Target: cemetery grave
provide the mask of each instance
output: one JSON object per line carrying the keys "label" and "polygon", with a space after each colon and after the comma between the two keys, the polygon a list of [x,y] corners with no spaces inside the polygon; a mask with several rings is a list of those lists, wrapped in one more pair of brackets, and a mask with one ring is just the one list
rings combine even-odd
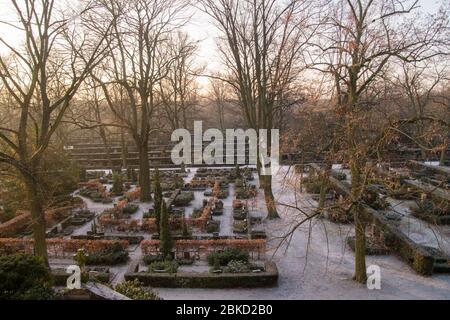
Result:
{"label": "cemetery grave", "polygon": [[[391,168],[387,171],[380,167],[374,174],[372,178],[372,183],[368,185],[363,196],[363,204],[362,209],[369,223],[366,233],[367,241],[366,254],[396,254],[412,265],[413,269],[422,274],[443,273],[450,273],[450,227],[446,224],[447,220],[449,191],[432,185],[421,180],[422,176],[413,169],[421,166],[414,162],[414,166],[400,172],[397,168]],[[349,169],[332,169],[326,183],[325,208],[324,216],[336,223],[352,223],[350,190],[351,182]],[[312,165],[305,180],[305,188],[307,192],[315,194],[319,197],[322,183],[320,179],[323,169],[316,165]],[[353,250],[355,241],[353,236],[349,236],[346,241]],[[437,167],[433,171],[442,173]],[[445,176],[442,181],[447,181]]]}
{"label": "cemetery grave", "polygon": [[[71,195],[80,201],[80,208],[75,210],[58,224],[48,229],[48,244],[51,248],[50,265],[60,286],[64,280],[63,269],[72,264],[81,264],[85,273],[91,278],[114,284],[122,281],[135,279],[152,286],[226,287],[239,286],[250,287],[275,285],[278,277],[275,264],[265,259],[265,239],[261,235],[261,219],[250,219],[249,203],[257,196],[255,172],[250,168],[188,168],[186,173],[176,170],[160,170],[161,187],[169,216],[168,220],[173,246],[170,260],[162,256],[160,250],[160,236],[157,232],[154,199],[147,203],[139,201],[139,188],[133,180],[128,178],[126,172],[86,171],[86,181],[79,182],[79,188]],[[6,252],[18,249],[29,253],[29,240],[19,238],[17,242],[4,242],[1,248]],[[258,223],[260,227],[258,239],[251,238],[252,226]],[[174,273],[188,279],[186,283],[170,280]],[[236,201],[243,202],[237,212]],[[258,211],[254,202],[252,211]],[[236,281],[229,281],[235,275]],[[212,192],[205,193],[207,188]]]}

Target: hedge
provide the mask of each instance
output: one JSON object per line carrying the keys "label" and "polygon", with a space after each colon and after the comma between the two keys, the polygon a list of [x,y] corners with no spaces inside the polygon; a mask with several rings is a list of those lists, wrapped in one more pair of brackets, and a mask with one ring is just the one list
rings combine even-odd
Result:
{"label": "hedge", "polygon": [[[219,249],[224,248],[229,248],[229,247],[242,249],[250,252],[251,251],[257,252],[261,254],[265,253],[266,245],[266,239],[223,239],[211,240],[207,240],[179,240],[175,242],[175,248],[180,251],[185,249],[196,248],[201,248],[206,251],[213,252]],[[143,254],[151,254],[157,252],[159,247],[159,240],[145,240],[141,242],[141,247]]]}
{"label": "hedge", "polygon": [[125,280],[131,281],[136,279],[144,285],[154,287],[179,288],[245,288],[272,287],[277,285],[278,279],[278,270],[275,263],[271,262],[266,262],[264,272],[254,273],[216,273],[203,272],[201,273],[190,273],[180,272],[172,274],[168,273],[151,273],[137,272],[137,265],[135,265],[136,268],[125,274]]}
{"label": "hedge", "polygon": [[[78,249],[83,248],[90,254],[96,253],[111,247],[116,243],[125,248],[128,246],[128,242],[121,240],[71,240],[55,238],[46,240],[47,246],[47,251],[50,256],[57,257],[64,256],[75,253]],[[13,253],[33,253],[33,245],[34,241],[32,239],[0,238],[0,253],[8,254]]]}

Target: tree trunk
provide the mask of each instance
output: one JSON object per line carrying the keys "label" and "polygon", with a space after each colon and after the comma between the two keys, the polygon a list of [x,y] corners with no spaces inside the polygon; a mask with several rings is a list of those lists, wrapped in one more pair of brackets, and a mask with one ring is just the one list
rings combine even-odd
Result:
{"label": "tree trunk", "polygon": [[257,164],[257,170],[259,178],[259,187],[263,190],[265,199],[266,206],[268,211],[268,218],[273,219],[280,218],[280,217],[277,211],[276,204],[273,193],[272,188],[272,175],[262,175],[261,173],[263,164],[261,163],[259,155],[256,162]]}
{"label": "tree trunk", "polygon": [[277,211],[275,199],[272,190],[272,177],[273,176],[270,175],[266,176],[261,176],[262,180],[263,184],[263,188],[265,199],[266,206],[268,211],[268,217],[269,219],[273,219],[280,218],[280,217]]}
{"label": "tree trunk", "polygon": [[139,185],[141,189],[140,200],[143,202],[147,202],[151,201],[150,175],[149,168],[148,146],[146,143],[139,145]]}
{"label": "tree trunk", "polygon": [[320,175],[320,179],[321,183],[319,199],[318,208],[319,212],[320,212],[324,209],[325,205],[325,201],[326,193],[329,181],[330,171],[332,170],[332,166],[331,165],[327,165],[324,169],[322,173],[317,173]]}
{"label": "tree trunk", "polygon": [[420,147],[421,156],[421,160],[426,161],[427,161],[427,155],[426,150],[422,147]]}
{"label": "tree trunk", "polygon": [[444,141],[442,150],[441,151],[439,163],[440,166],[445,166],[446,162],[446,154],[448,146],[448,137],[446,137]]}
{"label": "tree trunk", "polygon": [[100,136],[104,146],[107,158],[108,167],[113,171],[114,171],[114,168],[111,153],[112,153],[111,148],[108,141],[106,132],[105,131],[103,127],[101,127],[100,130]]}
{"label": "tree trunk", "polygon": [[49,265],[48,259],[46,241],[46,228],[45,215],[41,198],[36,180],[30,180],[26,182],[27,192],[29,198],[30,204],[30,210],[32,222],[33,235],[34,239],[34,254],[37,256],[42,258],[48,269]]}
{"label": "tree trunk", "polygon": [[259,179],[259,187],[260,189],[264,189],[264,184],[265,182],[264,177],[265,176],[261,175],[261,163],[258,156],[256,167],[257,171],[257,172]]}
{"label": "tree trunk", "polygon": [[[351,212],[354,218],[355,232],[355,269],[354,280],[362,284],[367,281],[365,254],[366,249],[365,226],[365,222],[362,216],[361,198],[364,185],[362,178],[362,173],[365,166],[367,154],[364,151],[363,145],[359,143],[361,139],[360,133],[360,129],[358,122],[354,122],[354,116],[358,111],[357,106],[358,100],[356,80],[354,80],[352,84],[347,103],[348,112],[347,117],[346,132],[347,130],[348,154],[351,176],[351,195],[352,205]],[[357,75],[352,78],[357,79]]]}
{"label": "tree trunk", "polygon": [[325,204],[326,190],[328,185],[327,177],[324,173],[323,176],[321,178],[321,182],[319,199],[318,206],[318,211],[321,213],[324,208]]}
{"label": "tree trunk", "polygon": [[127,142],[126,144],[125,134],[123,129],[121,129],[121,147],[122,163],[122,167],[126,169],[128,168],[128,160],[127,162],[128,153]]}
{"label": "tree trunk", "polygon": [[360,205],[356,205],[353,209],[354,213],[353,212],[355,227],[355,273],[354,278],[356,282],[362,283],[366,283],[367,279],[366,269],[365,252],[366,242],[365,231],[366,227],[364,219],[362,216]]}
{"label": "tree trunk", "polygon": [[351,175],[352,185],[351,187],[352,199],[354,202],[352,209],[352,213],[354,218],[355,232],[355,271],[354,280],[361,283],[365,283],[367,281],[366,266],[365,256],[366,244],[366,239],[365,234],[366,224],[362,215],[362,208],[359,202],[360,200],[360,195],[362,186],[361,181],[361,171],[358,164],[356,162],[359,160],[355,159],[351,166]]}
{"label": "tree trunk", "polygon": [[[427,151],[425,147],[426,145],[426,141],[424,137],[424,130],[423,123],[420,121],[419,120],[417,131],[417,136],[416,140],[418,141],[420,150],[420,156],[422,161],[427,161]],[[419,112],[419,117],[423,117],[423,112]]]}

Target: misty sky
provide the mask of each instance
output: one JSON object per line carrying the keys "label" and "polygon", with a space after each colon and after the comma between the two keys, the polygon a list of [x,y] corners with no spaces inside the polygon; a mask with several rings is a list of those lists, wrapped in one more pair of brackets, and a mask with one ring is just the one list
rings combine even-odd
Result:
{"label": "misty sky", "polygon": [[[199,41],[198,62],[199,64],[206,65],[209,71],[213,71],[220,70],[220,59],[217,53],[215,40],[217,36],[217,31],[210,17],[204,13],[195,10],[192,18],[189,24],[184,28],[191,38]],[[19,32],[3,24],[0,27],[0,35],[10,43],[14,43],[17,45],[21,38]],[[11,5],[9,0],[0,0],[0,20],[10,22],[16,19],[14,15],[12,15]],[[434,12],[439,8],[439,4],[443,1],[433,0],[419,0],[419,3],[422,9],[427,12]],[[0,43],[0,53],[5,52],[5,47]],[[201,83],[208,81],[205,79],[199,79]],[[77,1],[75,0],[61,0],[64,1]]]}

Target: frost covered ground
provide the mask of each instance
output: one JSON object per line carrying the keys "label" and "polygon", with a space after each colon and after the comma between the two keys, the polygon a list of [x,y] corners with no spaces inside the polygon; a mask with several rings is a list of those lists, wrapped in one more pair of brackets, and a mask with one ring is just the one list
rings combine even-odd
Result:
{"label": "frost covered ground", "polygon": [[[345,238],[353,233],[351,226],[338,225],[323,219],[314,219],[305,223],[292,233],[288,247],[285,242],[279,247],[281,239],[300,221],[316,206],[316,202],[310,196],[299,189],[300,176],[283,167],[275,178],[273,184],[281,219],[273,221],[265,221],[264,226],[267,231],[270,251],[266,254],[268,258],[272,258],[277,264],[280,276],[278,286],[273,288],[245,289],[173,289],[160,288],[155,289],[164,299],[205,300],[228,299],[232,300],[245,299],[450,299],[450,275],[435,275],[431,277],[423,277],[417,274],[405,263],[395,256],[367,256],[367,265],[375,264],[381,267],[381,290],[369,290],[363,285],[358,284],[351,280],[353,272],[353,253],[345,244]],[[441,247],[445,251],[450,250],[449,243],[438,237],[440,230],[425,228],[422,222],[410,216],[408,212],[409,202],[393,202],[393,207],[406,218],[402,222],[401,228],[412,237],[424,235],[425,244]],[[234,185],[230,184],[230,196],[224,200],[224,215],[213,218],[221,220],[221,235],[232,235],[232,200],[234,196]],[[128,264],[111,267],[113,285],[121,282]],[[104,209],[113,207],[113,204],[98,204],[84,197],[88,208],[99,215]],[[203,191],[195,193],[195,200],[186,209],[186,214],[190,215],[194,208],[201,206]],[[249,206],[262,208],[262,214],[265,215],[264,197],[260,191],[259,197]],[[139,203],[140,209],[132,218],[141,218],[143,214],[152,204]],[[139,259],[141,255],[140,247],[129,248],[131,260]],[[73,235],[84,234],[91,229],[91,222],[73,231]],[[192,167],[183,181],[189,182],[197,170]],[[66,261],[53,261],[62,266],[72,263],[71,258]],[[142,233],[147,239],[148,234]]]}
{"label": "frost covered ground", "polygon": [[[273,183],[281,219],[273,221],[266,221],[265,226],[268,234],[270,251],[267,256],[274,259],[279,269],[279,283],[277,287],[271,288],[249,289],[155,289],[164,299],[205,300],[228,299],[232,300],[247,299],[437,299],[450,299],[450,275],[435,275],[431,277],[424,277],[417,274],[405,263],[395,256],[367,256],[367,265],[377,264],[381,269],[381,290],[368,290],[366,286],[352,282],[353,266],[353,253],[345,244],[345,237],[352,233],[351,227],[334,224],[326,220],[320,219],[314,219],[302,225],[293,232],[287,248],[285,241],[279,249],[280,237],[289,233],[293,226],[304,218],[302,211],[307,214],[315,204],[310,196],[298,190],[298,176],[283,167],[275,178]],[[258,206],[263,207],[264,200],[261,194],[258,200]]]}

